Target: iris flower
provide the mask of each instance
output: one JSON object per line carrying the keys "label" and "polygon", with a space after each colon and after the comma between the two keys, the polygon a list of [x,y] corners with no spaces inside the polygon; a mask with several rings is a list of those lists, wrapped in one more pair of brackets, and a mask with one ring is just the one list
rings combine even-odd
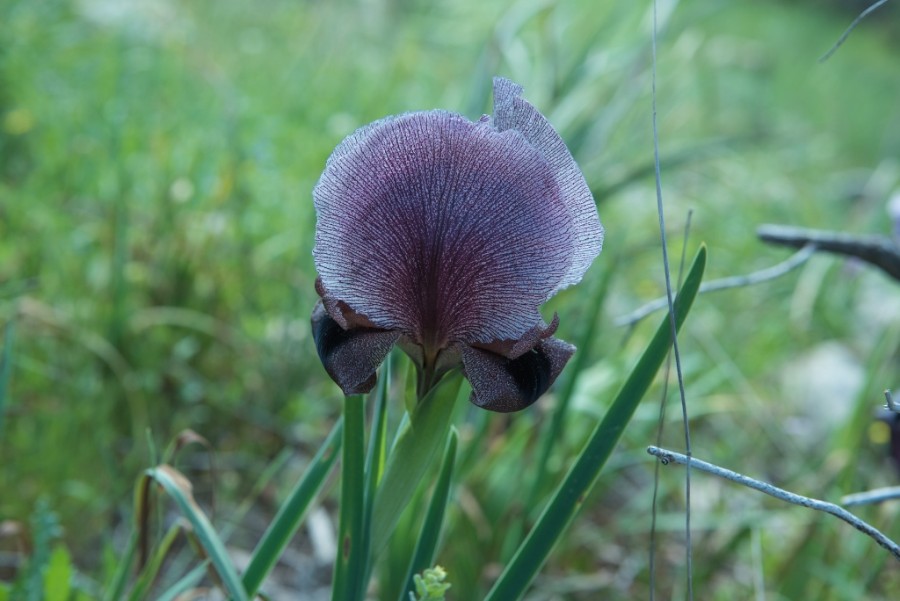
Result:
{"label": "iris flower", "polygon": [[471,402],[498,413],[516,411],[531,405],[550,387],[576,348],[554,336],[559,317],[546,324],[538,308],[560,290],[578,282],[602,248],[603,232],[591,193],[568,148],[543,115],[521,97],[522,88],[508,79],[494,79],[494,114],[473,122],[460,115],[442,110],[409,113],[385,118],[358,129],[335,148],[313,193],[317,219],[314,258],[319,277],[315,286],[321,299],[312,313],[312,330],[319,355],[327,372],[347,395],[368,392],[376,382],[375,372],[395,343],[410,356],[418,368],[420,397],[444,374],[460,364],[473,389]]}

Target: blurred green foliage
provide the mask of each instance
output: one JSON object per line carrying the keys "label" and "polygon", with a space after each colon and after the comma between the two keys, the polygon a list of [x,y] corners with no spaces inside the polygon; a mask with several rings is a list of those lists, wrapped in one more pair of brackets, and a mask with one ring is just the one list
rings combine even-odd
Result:
{"label": "blurred green foliage", "polygon": [[[340,395],[316,360],[307,320],[314,301],[312,188],[332,147],[355,128],[387,114],[442,106],[475,117],[489,109],[490,76],[501,73],[520,83],[568,141],[595,192],[607,232],[606,249],[579,288],[563,292],[545,309],[561,315],[560,337],[574,340],[593,313],[585,299],[608,268],[616,271],[591,353],[578,377],[572,412],[549,462],[560,473],[583,442],[652,331],[642,324],[629,336],[610,321],[662,291],[651,159],[648,3],[565,0],[505,2],[389,0],[363,2],[96,0],[6,0],[0,4],[0,321],[16,325],[0,440],[0,518],[27,524],[40,497],[58,517],[73,566],[83,577],[103,581],[127,535],[131,491],[137,476],[156,459],[147,441],[161,445],[188,427],[210,440],[220,468],[212,479],[204,458],[187,467],[203,500],[215,489],[219,506],[271,514],[297,478],[302,464],[259,477],[286,446],[309,458],[340,411]],[[711,249],[710,277],[745,273],[780,261],[786,254],[755,241],[755,225],[776,222],[857,232],[888,232],[884,203],[900,185],[900,119],[896,11],[872,15],[827,63],[816,64],[854,15],[804,3],[661,2],[658,97],[664,187],[673,256],[678,257],[687,210],[694,209],[689,248],[704,240]],[[897,480],[869,424],[883,388],[896,385],[900,328],[897,288],[880,275],[822,256],[780,281],[699,298],[682,345],[697,456],[826,499]],[[747,598],[764,585],[771,599],[889,599],[900,582],[871,541],[806,513],[694,476],[694,584],[703,599]],[[436,560],[448,569],[452,599],[476,599],[488,589],[520,533],[513,526],[541,509],[525,506],[540,424],[553,396],[528,412],[506,417],[459,408],[462,484],[448,510],[450,528]],[[535,585],[534,599],[648,598],[647,562],[653,465],[642,448],[654,440],[658,407],[645,402],[568,539]],[[662,470],[657,589],[664,597],[679,597],[684,578],[682,473]],[[862,514],[896,538],[895,507],[863,510]],[[263,529],[231,523],[234,545],[250,549]],[[670,411],[664,443],[681,444],[677,411]],[[415,530],[415,504],[400,527]],[[69,565],[66,557],[51,555],[50,566]],[[823,363],[824,352],[837,352],[837,364]]]}

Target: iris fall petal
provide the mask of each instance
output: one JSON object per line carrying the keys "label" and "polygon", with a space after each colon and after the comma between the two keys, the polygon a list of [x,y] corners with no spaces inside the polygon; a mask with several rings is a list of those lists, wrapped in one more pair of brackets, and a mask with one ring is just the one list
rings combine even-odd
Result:
{"label": "iris fall petal", "polygon": [[534,403],[549,387],[555,380],[575,350],[574,346],[555,338],[549,338],[542,341],[534,348],[515,359],[510,359],[482,349],[471,347],[465,347],[462,354],[464,371],[473,388],[472,402],[480,407],[499,412],[511,412],[523,409]]}
{"label": "iris fall petal", "polygon": [[370,392],[376,382],[375,371],[384,360],[400,336],[398,332],[387,331],[368,328],[355,328],[346,330],[326,312],[322,303],[317,303],[311,319],[313,336],[319,357],[330,376],[347,395]]}

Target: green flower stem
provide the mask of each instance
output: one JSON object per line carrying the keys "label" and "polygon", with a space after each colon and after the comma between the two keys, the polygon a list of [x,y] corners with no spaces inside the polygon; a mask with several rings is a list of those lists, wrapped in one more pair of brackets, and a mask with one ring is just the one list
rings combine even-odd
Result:
{"label": "green flower stem", "polygon": [[365,488],[364,473],[365,453],[364,402],[362,397],[355,395],[345,397],[344,414],[345,437],[343,441],[339,538],[338,552],[335,564],[332,589],[332,601],[354,601],[358,599],[364,586],[363,579],[365,549],[363,547]]}

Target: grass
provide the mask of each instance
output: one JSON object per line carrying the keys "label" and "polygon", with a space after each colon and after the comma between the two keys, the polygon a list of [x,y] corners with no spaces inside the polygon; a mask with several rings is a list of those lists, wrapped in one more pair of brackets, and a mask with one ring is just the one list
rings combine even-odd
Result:
{"label": "grass", "polygon": [[[202,504],[215,491],[220,529],[233,508],[247,501],[268,520],[298,478],[299,465],[287,466],[257,498],[256,477],[286,446],[310,459],[340,412],[341,397],[316,360],[307,322],[314,299],[312,188],[333,145],[356,127],[387,114],[442,106],[475,117],[489,109],[489,76],[502,73],[519,82],[569,142],[595,192],[607,232],[606,249],[580,287],[561,293],[544,311],[561,313],[560,337],[574,341],[594,315],[585,297],[615,265],[596,338],[577,375],[570,417],[547,462],[561,479],[652,332],[646,323],[629,333],[611,326],[612,319],[662,291],[652,177],[645,171],[651,156],[647,6],[623,2],[501,2],[266,3],[265,10],[241,2],[139,3],[120,11],[112,1],[12,0],[0,4],[0,321],[16,325],[0,431],[0,518],[27,524],[41,498],[58,517],[74,566],[88,581],[103,582],[108,572],[98,548],[125,549],[133,486],[144,469],[155,464],[146,433],[160,447],[187,427],[203,434],[215,449],[219,469],[213,480],[203,459],[181,465]],[[679,256],[685,212],[694,209],[689,255],[702,240],[710,247],[709,278],[745,273],[783,260],[787,252],[757,243],[754,227],[766,221],[880,234],[890,230],[883,203],[900,184],[900,84],[895,76],[896,26],[888,17],[867,19],[825,65],[815,63],[854,16],[808,3],[711,3],[692,0],[661,16],[658,104],[671,256]],[[884,448],[867,437],[883,388],[896,385],[900,327],[896,285],[881,275],[818,256],[784,280],[699,298],[682,343],[696,456],[823,499],[897,480]],[[769,598],[888,599],[899,582],[868,541],[815,516],[697,476],[693,478],[695,588],[701,598],[748,598],[763,574]],[[482,598],[498,574],[516,525],[537,511],[510,498],[532,494],[530,473],[550,397],[533,410],[507,418],[459,408],[461,486],[447,508],[450,533],[436,555],[450,573],[453,599]],[[569,535],[534,586],[530,599],[647,598],[649,507],[653,465],[642,449],[654,439],[658,407],[645,401]],[[658,594],[678,598],[684,579],[682,472],[662,470]],[[234,523],[228,544],[250,550],[264,529]],[[862,513],[891,535],[895,511],[887,506]],[[670,411],[664,443],[679,446],[678,411]],[[843,387],[817,386],[832,370]],[[840,361],[830,369],[822,358],[836,349]],[[417,532],[415,516],[400,525]],[[558,479],[534,494],[549,495]]]}

